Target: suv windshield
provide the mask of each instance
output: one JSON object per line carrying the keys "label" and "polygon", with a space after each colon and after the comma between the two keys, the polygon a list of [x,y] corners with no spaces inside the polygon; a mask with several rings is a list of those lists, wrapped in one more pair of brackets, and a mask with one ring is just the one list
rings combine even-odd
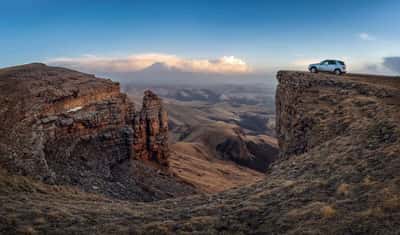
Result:
{"label": "suv windshield", "polygon": [[339,61],[338,60],[339,64],[344,65],[345,65],[343,61]]}

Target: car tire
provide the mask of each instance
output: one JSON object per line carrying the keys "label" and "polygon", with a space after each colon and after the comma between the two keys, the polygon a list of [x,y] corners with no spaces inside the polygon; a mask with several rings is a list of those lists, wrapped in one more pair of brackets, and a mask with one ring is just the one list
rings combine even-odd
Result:
{"label": "car tire", "polygon": [[313,66],[310,70],[311,73],[317,73],[318,72],[316,68],[314,67]]}
{"label": "car tire", "polygon": [[335,69],[334,72],[336,75],[341,75],[342,71],[341,73],[340,69]]}

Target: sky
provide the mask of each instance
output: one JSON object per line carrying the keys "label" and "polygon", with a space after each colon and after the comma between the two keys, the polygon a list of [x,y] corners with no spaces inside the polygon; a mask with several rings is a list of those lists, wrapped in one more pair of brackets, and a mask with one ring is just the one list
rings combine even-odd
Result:
{"label": "sky", "polygon": [[400,74],[400,1],[396,0],[371,1],[367,0],[328,1],[314,0],[248,1],[242,0],[216,1],[201,0],[185,1],[99,1],[3,0],[0,4],[0,67],[4,67],[33,62],[40,62],[69,67],[84,71],[109,75],[118,74],[128,75],[137,71],[157,69],[157,65],[170,70],[190,73],[227,75],[272,74],[281,69],[306,69],[307,64],[329,58],[345,60],[350,71],[374,73]]}

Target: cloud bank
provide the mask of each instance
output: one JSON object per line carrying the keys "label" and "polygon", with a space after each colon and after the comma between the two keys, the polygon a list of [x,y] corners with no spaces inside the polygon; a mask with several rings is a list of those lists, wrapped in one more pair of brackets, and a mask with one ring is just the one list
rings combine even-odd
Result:
{"label": "cloud bank", "polygon": [[94,73],[99,72],[109,72],[125,73],[141,71],[157,64],[161,64],[166,67],[174,70],[178,70],[184,72],[202,73],[223,74],[243,74],[250,73],[251,70],[247,63],[240,59],[233,56],[226,56],[216,59],[189,59],[178,57],[180,56],[165,54],[137,54],[124,57],[103,57],[92,55],[87,55],[71,58],[65,57],[52,59],[46,62],[52,65],[63,66],[85,71],[89,71]]}

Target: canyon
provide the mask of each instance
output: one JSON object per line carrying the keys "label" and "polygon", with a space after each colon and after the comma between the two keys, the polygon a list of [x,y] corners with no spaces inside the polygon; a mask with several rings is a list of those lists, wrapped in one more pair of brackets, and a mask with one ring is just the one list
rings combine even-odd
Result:
{"label": "canyon", "polygon": [[[254,170],[265,171],[267,166],[277,155],[277,144],[273,140],[264,142],[264,138],[246,136],[239,126],[231,124],[216,125],[214,120],[207,120],[198,113],[194,114],[188,108],[183,113],[180,108],[170,104],[165,105],[162,99],[148,89],[142,89],[136,97],[130,97],[120,91],[120,84],[107,79],[96,78],[96,76],[66,69],[37,63],[2,69],[0,86],[5,92],[1,97],[0,103],[5,109],[1,110],[2,128],[0,151],[1,155],[0,164],[11,173],[32,177],[48,184],[75,186],[87,192],[97,193],[112,198],[140,201],[151,201],[199,193],[207,193],[223,191],[230,188],[258,181],[262,178],[263,174]],[[203,122],[195,122],[196,118],[204,118]],[[167,110],[174,115],[168,119]],[[261,148],[266,148],[265,156]],[[187,138],[181,137],[184,132]],[[168,126],[173,127],[170,132]]]}
{"label": "canyon", "polygon": [[178,84],[174,86],[165,81],[157,84],[126,82],[122,89],[133,101],[140,105],[138,101],[145,90],[150,89],[162,97],[165,109],[168,113],[169,138],[170,142],[170,170],[178,177],[198,188],[202,191],[210,193],[219,192],[235,187],[255,182],[261,179],[267,168],[278,157],[278,146],[275,136],[274,125],[275,117],[274,98],[275,92],[269,84],[255,84],[239,85],[219,83],[198,85]]}
{"label": "canyon", "polygon": [[[111,81],[72,71],[38,64],[4,69],[0,71],[1,104],[0,167],[0,233],[107,234],[284,234],[396,234],[400,232],[400,172],[400,78],[351,74],[341,76],[281,70],[277,75],[278,85],[276,93],[276,135],[280,152],[276,159],[267,165],[263,176],[256,175],[259,180],[216,193],[200,193],[190,177],[178,177],[170,170],[180,159],[171,157],[174,151],[189,154],[197,149],[206,152],[201,143],[177,142],[173,150],[166,148],[167,130],[165,108],[159,98],[149,91],[145,93],[141,110],[136,111],[132,102],[119,91],[119,85]],[[244,142],[229,140],[218,148],[225,153],[238,153],[237,145]],[[184,140],[204,135],[203,131],[190,133]],[[238,132],[233,134],[237,138],[253,138]],[[218,132],[222,129],[207,127]],[[183,145],[194,145],[190,149]]]}

